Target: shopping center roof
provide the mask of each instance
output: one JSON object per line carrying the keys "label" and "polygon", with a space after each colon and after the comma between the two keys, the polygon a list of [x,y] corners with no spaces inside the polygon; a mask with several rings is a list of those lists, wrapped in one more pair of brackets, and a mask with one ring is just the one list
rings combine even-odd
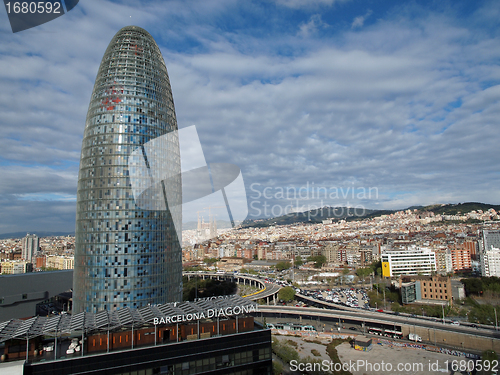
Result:
{"label": "shopping center roof", "polygon": [[64,314],[51,317],[37,316],[26,320],[14,319],[0,323],[0,343],[15,338],[22,339],[31,338],[44,335],[53,336],[60,334],[74,334],[74,333],[115,330],[124,327],[137,327],[153,324],[155,318],[178,315],[185,316],[189,314],[204,312],[211,309],[216,310],[247,306],[256,306],[255,302],[236,295],[232,295],[210,299],[203,299],[193,302],[179,302],[160,305],[150,305],[135,309],[127,307],[116,311],[102,311],[95,313],[82,312],[74,315]]}

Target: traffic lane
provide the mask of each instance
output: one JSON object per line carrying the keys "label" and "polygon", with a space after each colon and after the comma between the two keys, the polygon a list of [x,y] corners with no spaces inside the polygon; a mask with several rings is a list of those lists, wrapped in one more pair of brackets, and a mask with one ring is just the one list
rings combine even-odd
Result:
{"label": "traffic lane", "polygon": [[413,325],[425,328],[435,329],[439,329],[452,332],[456,332],[490,338],[500,338],[500,333],[495,331],[479,329],[474,328],[434,322],[428,322],[420,319],[404,317],[402,318],[398,316],[374,312],[365,312],[359,311],[353,312],[342,310],[336,310],[322,309],[310,307],[306,308],[297,308],[286,306],[281,306],[277,309],[273,306],[260,306],[260,309],[264,311],[267,309],[272,313],[281,313],[285,314],[288,312],[292,314],[317,316],[318,314],[325,315],[325,318],[331,318],[332,314],[341,317],[341,319],[368,320],[372,319],[384,324],[398,324]]}

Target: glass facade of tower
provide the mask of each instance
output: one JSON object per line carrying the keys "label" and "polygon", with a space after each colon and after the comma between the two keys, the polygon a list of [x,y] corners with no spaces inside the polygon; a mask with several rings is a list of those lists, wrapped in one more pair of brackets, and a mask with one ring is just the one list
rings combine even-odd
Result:
{"label": "glass facade of tower", "polygon": [[[84,311],[93,312],[177,301],[181,298],[182,274],[180,238],[175,231],[181,224],[181,206],[180,157],[178,140],[175,136],[160,150],[156,149],[155,160],[167,163],[171,178],[161,186],[164,200],[163,210],[147,208],[136,202],[131,186],[128,160],[132,153],[143,155],[149,169],[147,143],[177,129],[177,125],[172,94],[166,67],[159,49],[151,35],[139,27],[131,26],[120,30],[111,41],[101,62],[89,105],[81,153],[77,197],[76,238],[73,302],[73,313]],[[176,205],[167,204],[166,195],[175,197]],[[146,182],[150,176],[144,176]]]}

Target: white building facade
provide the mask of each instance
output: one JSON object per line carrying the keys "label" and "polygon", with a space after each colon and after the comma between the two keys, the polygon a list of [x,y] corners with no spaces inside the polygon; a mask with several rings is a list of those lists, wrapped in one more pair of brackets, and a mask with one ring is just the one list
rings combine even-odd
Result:
{"label": "white building facade", "polygon": [[436,271],[436,255],[432,249],[412,246],[405,250],[387,250],[381,255],[382,267],[382,273],[384,277],[397,277],[401,275],[430,275]]}
{"label": "white building facade", "polygon": [[23,238],[22,243],[22,258],[27,261],[30,262],[32,261],[34,253],[36,253],[39,249],[39,247],[40,241],[38,236],[34,234],[29,234],[29,233]]}
{"label": "white building facade", "polygon": [[490,250],[485,251],[480,254],[481,272],[482,276],[489,277],[493,276],[500,277],[500,248],[491,247]]}

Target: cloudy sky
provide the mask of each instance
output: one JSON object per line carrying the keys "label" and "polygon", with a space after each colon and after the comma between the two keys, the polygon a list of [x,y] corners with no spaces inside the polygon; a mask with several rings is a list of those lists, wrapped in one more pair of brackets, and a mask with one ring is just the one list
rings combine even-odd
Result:
{"label": "cloudy sky", "polygon": [[361,206],[374,209],[401,209],[413,205],[475,201],[500,204],[500,42],[499,35],[500,3],[496,1],[285,0],[115,1],[103,0],[82,0],[73,10],[52,22],[13,34],[5,10],[0,10],[0,233],[45,230],[74,231],[77,174],[86,113],[99,64],[110,39],[121,27],[132,24],[145,28],[157,40],[168,69],[180,128],[196,125],[206,160],[212,163],[232,163],[240,166],[247,191],[249,218],[280,213],[284,207],[306,208],[318,205]]}

